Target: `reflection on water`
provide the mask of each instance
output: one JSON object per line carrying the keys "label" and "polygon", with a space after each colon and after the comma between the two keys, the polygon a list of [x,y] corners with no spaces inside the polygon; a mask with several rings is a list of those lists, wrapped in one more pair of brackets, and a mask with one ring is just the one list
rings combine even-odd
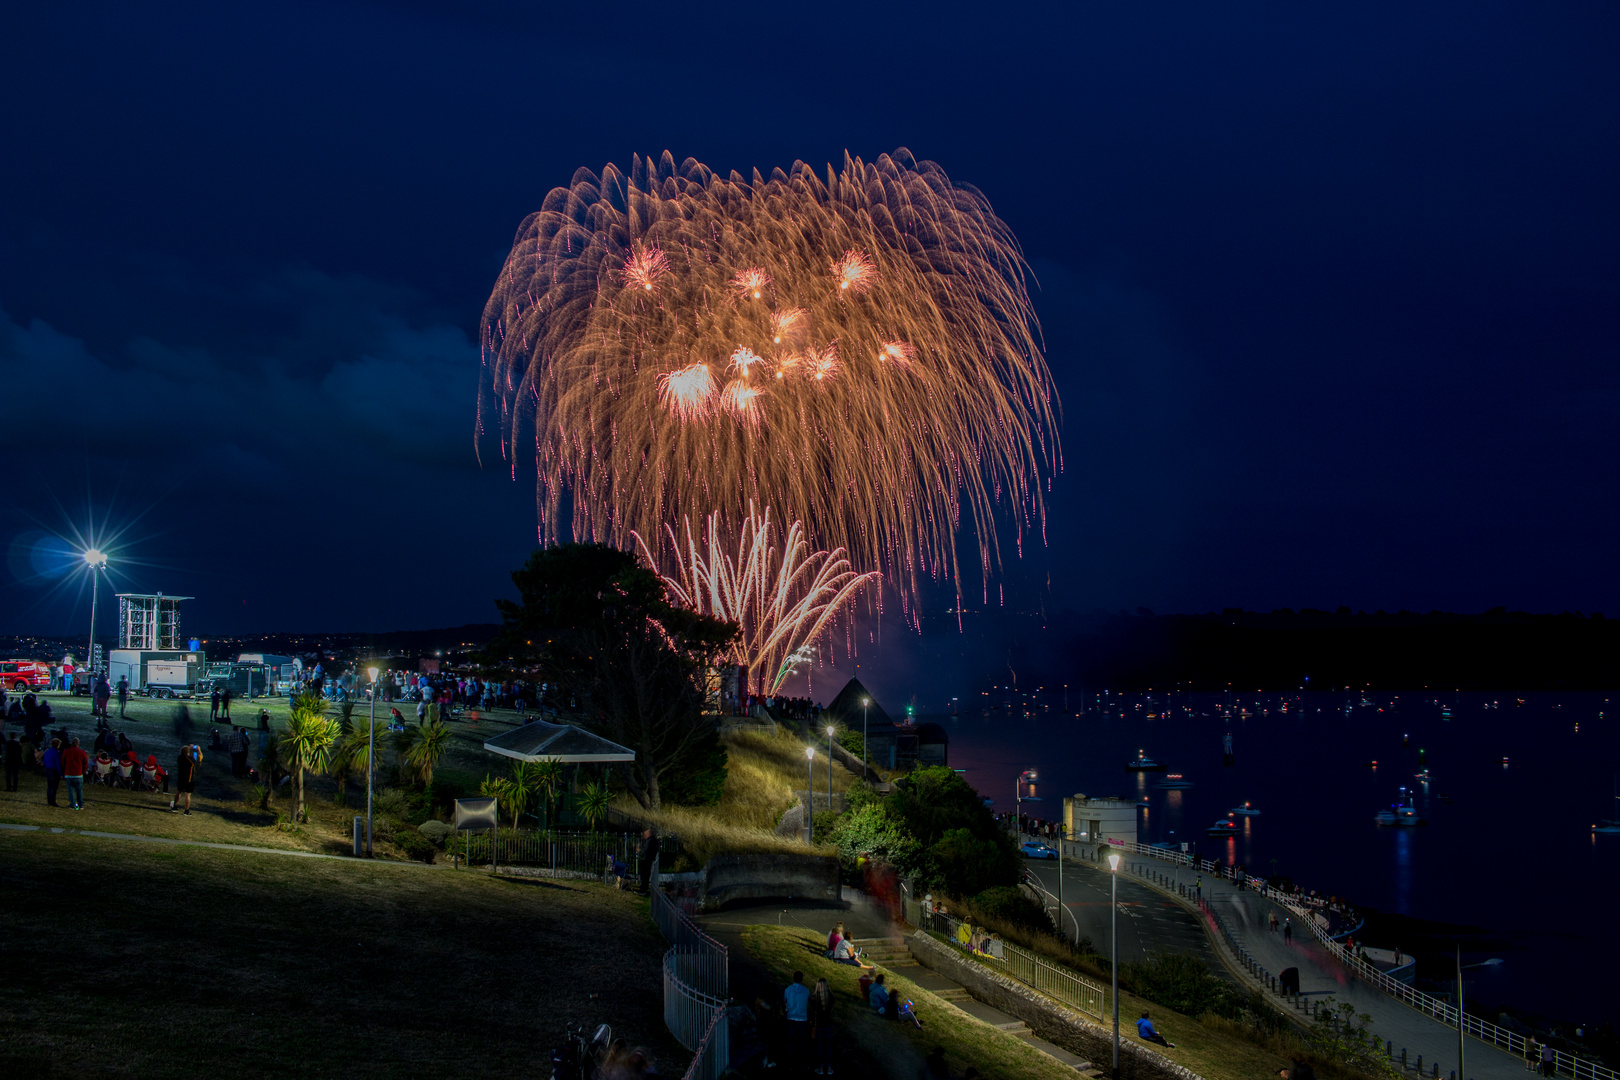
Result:
{"label": "reflection on water", "polygon": [[1393,909],[1402,914],[1413,914],[1412,905],[1414,870],[1414,836],[1412,830],[1407,828],[1394,828],[1393,882],[1394,900]]}

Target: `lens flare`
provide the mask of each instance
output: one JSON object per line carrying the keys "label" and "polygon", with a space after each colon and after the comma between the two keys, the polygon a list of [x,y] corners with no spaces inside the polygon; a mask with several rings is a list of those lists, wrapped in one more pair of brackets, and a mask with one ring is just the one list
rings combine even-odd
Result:
{"label": "lens flare", "polygon": [[[1045,522],[1044,489],[1062,466],[1055,396],[1026,282],[1028,269],[1012,232],[975,188],[952,182],[940,167],[900,150],[869,163],[849,156],[822,175],[800,161],[787,171],[720,176],[694,160],[635,158],[629,170],[580,171],[523,223],[486,307],[482,327],[485,368],[476,437],[495,432],[514,473],[519,448],[532,439],[541,540],[567,535],[624,546],[673,522],[716,520],[725,535],[740,527],[751,504],[774,507],[820,550],[844,550],[855,568],[882,571],[910,612],[924,575],[962,583],[956,532],[971,525],[985,582],[1000,559],[997,522],[1011,524],[1018,546]],[[712,371],[734,380],[719,392]]]}

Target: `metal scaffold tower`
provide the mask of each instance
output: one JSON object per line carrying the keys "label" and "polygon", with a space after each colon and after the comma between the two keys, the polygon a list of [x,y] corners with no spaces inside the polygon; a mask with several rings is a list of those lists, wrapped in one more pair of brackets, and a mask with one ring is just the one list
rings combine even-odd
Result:
{"label": "metal scaffold tower", "polygon": [[158,594],[117,594],[119,605],[119,648],[141,650],[176,650],[184,647],[180,632],[179,603],[193,597],[173,596]]}

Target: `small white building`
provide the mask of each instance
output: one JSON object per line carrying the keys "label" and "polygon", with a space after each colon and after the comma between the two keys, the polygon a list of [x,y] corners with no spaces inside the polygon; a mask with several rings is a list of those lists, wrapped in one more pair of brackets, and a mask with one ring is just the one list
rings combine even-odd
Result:
{"label": "small white building", "polygon": [[1089,798],[1081,792],[1064,799],[1064,826],[1067,839],[1089,843],[1108,843],[1137,842],[1137,807],[1134,800],[1118,798]]}

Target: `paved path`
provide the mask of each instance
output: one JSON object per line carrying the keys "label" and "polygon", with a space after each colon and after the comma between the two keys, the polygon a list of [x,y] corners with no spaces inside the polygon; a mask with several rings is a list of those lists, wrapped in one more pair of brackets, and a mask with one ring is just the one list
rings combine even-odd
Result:
{"label": "paved path", "polygon": [[[1192,911],[1130,877],[1123,875],[1119,881],[1119,947],[1121,964],[1135,963],[1159,952],[1195,954],[1206,961],[1213,971],[1224,972],[1199,918]],[[1110,948],[1110,880],[1106,869],[1097,869],[1091,863],[1067,859],[1063,869],[1062,893],[1066,932],[1072,937],[1088,938],[1099,955],[1108,956]],[[1026,866],[1037,878],[1055,906],[1059,892],[1057,860],[1026,860]]]}
{"label": "paved path", "polygon": [[[1299,967],[1301,996],[1317,1000],[1330,996],[1372,1017],[1370,1028],[1381,1039],[1392,1043],[1397,1060],[1403,1047],[1408,1053],[1408,1072],[1415,1077],[1417,1056],[1422,1055],[1424,1075],[1432,1077],[1437,1063],[1441,1079],[1449,1078],[1457,1066],[1457,1030],[1425,1015],[1356,978],[1325,950],[1308,927],[1302,927],[1294,912],[1213,874],[1201,874],[1150,858],[1126,856],[1130,865],[1146,867],[1189,886],[1201,876],[1203,898],[1223,917],[1230,931],[1262,966],[1274,974],[1290,967]],[[1472,1038],[1467,1042],[1467,1080],[1524,1080],[1526,1073],[1522,1059]],[[1290,945],[1285,942],[1282,934],[1269,932],[1268,923],[1273,910],[1280,921],[1292,918],[1295,931]],[[1155,889],[1155,893],[1189,912],[1191,908]],[[1122,866],[1121,893],[1123,898],[1128,872]],[[1286,1009],[1281,999],[1273,998],[1273,1005]]]}

